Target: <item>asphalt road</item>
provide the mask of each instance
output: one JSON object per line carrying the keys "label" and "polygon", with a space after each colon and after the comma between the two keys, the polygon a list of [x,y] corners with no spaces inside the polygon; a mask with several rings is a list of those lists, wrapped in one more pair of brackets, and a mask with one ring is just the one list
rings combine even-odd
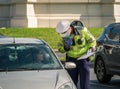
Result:
{"label": "asphalt road", "polygon": [[[120,76],[114,76],[111,81],[107,84],[100,84],[96,78],[96,76],[93,71],[93,68],[91,68],[90,71],[90,89],[120,89]],[[79,85],[78,88],[79,89],[80,89]]]}
{"label": "asphalt road", "polygon": [[89,89],[120,89],[120,76],[116,76],[112,77],[111,81],[107,84],[101,84],[97,81],[96,76],[93,71],[93,68],[91,68],[90,72],[91,70],[90,75],[91,73],[90,78],[90,86],[91,88]]}

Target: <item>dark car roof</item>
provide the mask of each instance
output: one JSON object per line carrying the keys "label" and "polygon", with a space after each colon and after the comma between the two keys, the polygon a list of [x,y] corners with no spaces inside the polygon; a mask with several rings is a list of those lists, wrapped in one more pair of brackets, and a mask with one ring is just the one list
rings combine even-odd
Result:
{"label": "dark car roof", "polygon": [[33,44],[31,43],[38,44],[43,44],[44,42],[42,40],[34,38],[14,38],[10,37],[8,38],[0,38],[0,44]]}
{"label": "dark car roof", "polygon": [[103,33],[98,37],[97,41],[103,40],[105,38],[105,34],[110,32],[110,30],[112,30],[117,29],[115,30],[120,31],[120,23],[112,23],[110,24],[105,26],[104,29]]}
{"label": "dark car roof", "polygon": [[111,29],[120,29],[120,23],[113,23],[111,24],[110,24],[106,26],[105,25],[105,29],[107,32]]}

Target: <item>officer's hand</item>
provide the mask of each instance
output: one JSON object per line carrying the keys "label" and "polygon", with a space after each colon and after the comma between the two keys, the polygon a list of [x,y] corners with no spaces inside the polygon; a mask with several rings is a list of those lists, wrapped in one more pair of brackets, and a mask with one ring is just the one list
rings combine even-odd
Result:
{"label": "officer's hand", "polygon": [[64,47],[65,51],[69,51],[70,50],[70,46],[69,46],[66,44],[64,44]]}
{"label": "officer's hand", "polygon": [[90,47],[89,50],[89,52],[94,52],[96,50],[92,47]]}

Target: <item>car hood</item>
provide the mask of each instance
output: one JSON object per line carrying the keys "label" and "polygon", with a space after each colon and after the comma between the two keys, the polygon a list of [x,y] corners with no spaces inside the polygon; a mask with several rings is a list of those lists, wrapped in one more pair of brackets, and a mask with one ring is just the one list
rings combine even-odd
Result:
{"label": "car hood", "polygon": [[70,81],[70,78],[64,69],[60,70],[48,70],[38,71],[40,70],[34,71],[36,70],[32,71],[23,71],[7,72],[0,72],[0,89],[56,89],[63,84]]}

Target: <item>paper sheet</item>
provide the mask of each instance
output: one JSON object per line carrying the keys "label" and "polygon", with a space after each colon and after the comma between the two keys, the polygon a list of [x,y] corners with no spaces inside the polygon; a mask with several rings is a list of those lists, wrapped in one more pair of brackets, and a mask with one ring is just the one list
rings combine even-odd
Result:
{"label": "paper sheet", "polygon": [[95,52],[91,52],[87,53],[78,58],[77,60],[86,59],[91,56],[95,54]]}

